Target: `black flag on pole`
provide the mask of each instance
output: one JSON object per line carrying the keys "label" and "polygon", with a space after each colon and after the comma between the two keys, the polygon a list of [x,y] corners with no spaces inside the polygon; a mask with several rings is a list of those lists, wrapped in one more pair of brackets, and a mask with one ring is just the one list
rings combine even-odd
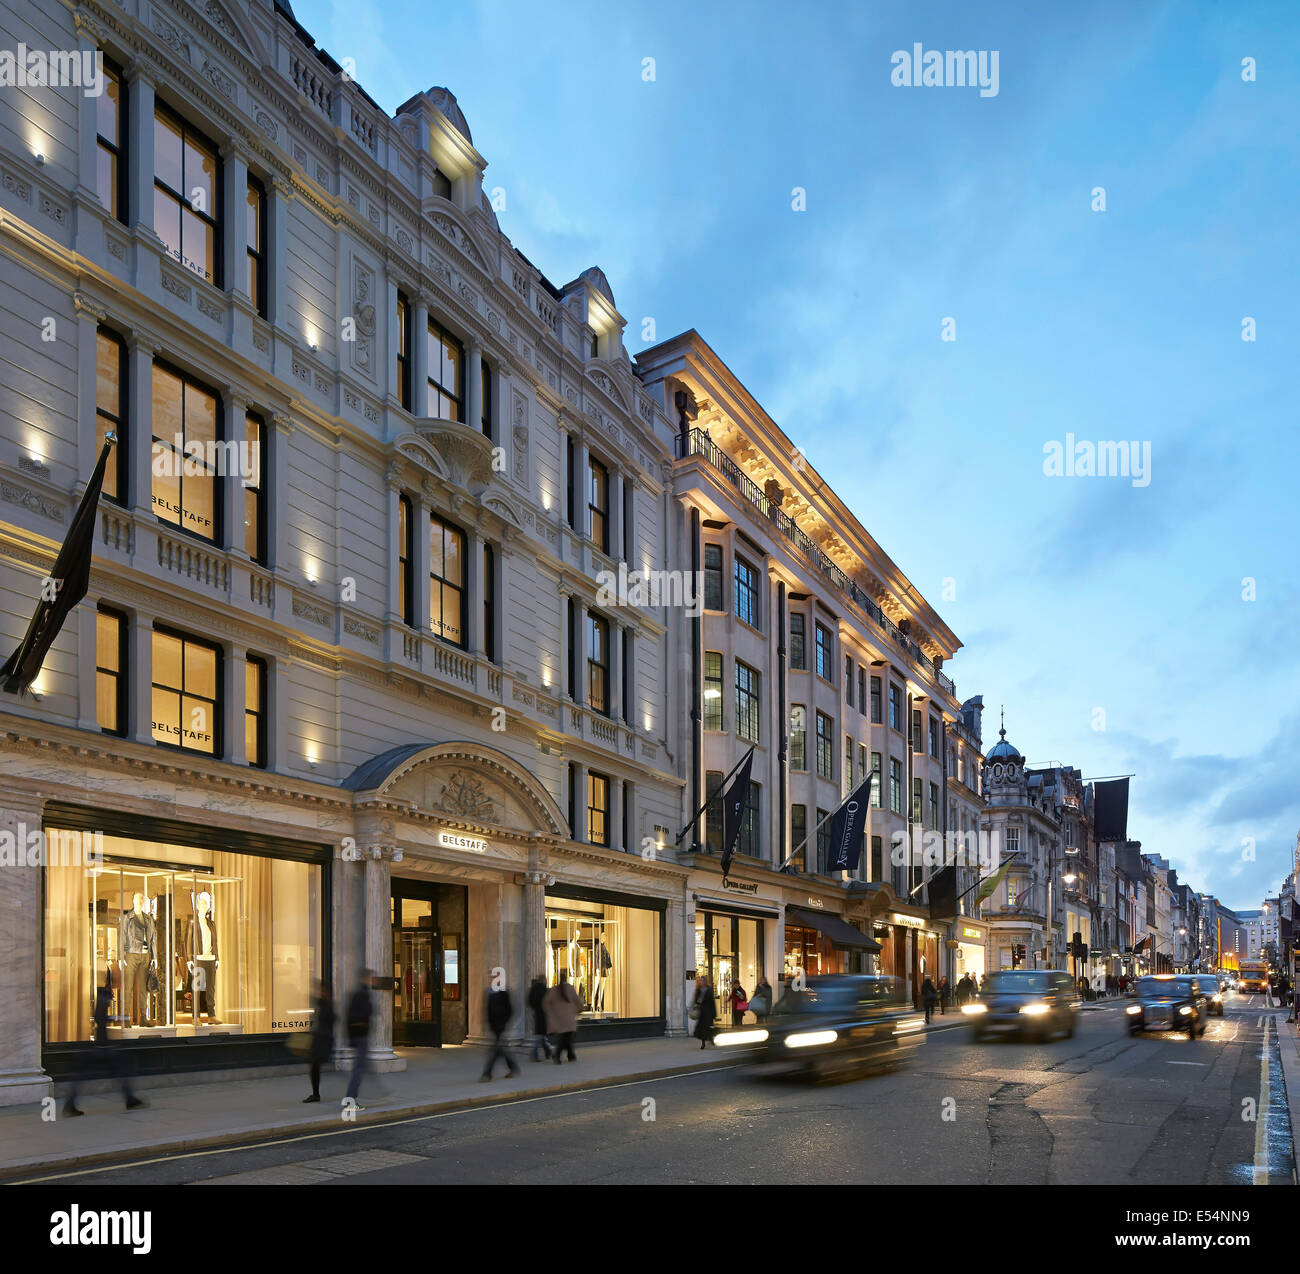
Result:
{"label": "black flag on pole", "polygon": [[727,876],[729,868],[749,797],[750,779],[754,750],[752,746],[730,785],[718,796],[723,805],[723,837],[721,865],[723,878]]}
{"label": "black flag on pole", "polygon": [[856,871],[860,859],[869,808],[871,788],[875,773],[872,770],[837,810],[830,821],[826,871]]}
{"label": "black flag on pole", "polygon": [[41,597],[23,641],[0,669],[0,684],[6,693],[23,694],[38,675],[50,648],[70,612],[85,596],[89,581],[97,507],[109,453],[117,440],[110,432],[50,574],[43,584]]}
{"label": "black flag on pole", "polygon": [[1129,778],[1094,782],[1094,833],[1097,841],[1123,841],[1127,839],[1127,822],[1129,798]]}

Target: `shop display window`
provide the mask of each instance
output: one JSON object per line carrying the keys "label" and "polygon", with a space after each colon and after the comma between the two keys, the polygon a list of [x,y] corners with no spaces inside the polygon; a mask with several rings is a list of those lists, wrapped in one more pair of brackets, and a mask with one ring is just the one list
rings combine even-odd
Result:
{"label": "shop display window", "polygon": [[696,924],[695,966],[698,973],[708,974],[719,1006],[719,1013],[730,1015],[729,1000],[733,987],[739,984],[750,997],[764,969],[764,922],[758,918],[718,912],[699,912]]}
{"label": "shop display window", "polygon": [[[310,979],[319,975],[321,952],[321,868],[315,864],[184,845],[139,841],[105,834],[101,861],[89,865],[74,855],[52,853],[45,880],[45,1035],[48,1043],[91,1040],[95,987],[111,983],[110,1037],[128,1039],[260,1034],[305,1030],[311,1022]],[[81,833],[46,829],[50,846]]]}
{"label": "shop display window", "polygon": [[661,1014],[661,911],[589,901],[548,897],[546,905],[546,977],[548,986],[554,986],[563,970],[582,1001],[581,1019],[585,1020],[657,1017]]}

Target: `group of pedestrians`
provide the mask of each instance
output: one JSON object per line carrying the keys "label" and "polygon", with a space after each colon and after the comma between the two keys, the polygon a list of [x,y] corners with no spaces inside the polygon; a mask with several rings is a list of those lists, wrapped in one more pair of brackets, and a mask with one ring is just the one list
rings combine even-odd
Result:
{"label": "group of pedestrians", "polygon": [[[692,1035],[699,1040],[701,1049],[705,1049],[712,1042],[719,1010],[717,999],[709,976],[702,974],[696,980],[694,995],[688,1012],[694,1023]],[[751,997],[740,982],[733,982],[726,998],[733,1028],[741,1026],[746,1012],[753,1012],[760,1023],[771,1010],[773,1002],[772,988],[765,976],[761,974]]]}
{"label": "group of pedestrians", "polygon": [[[536,1062],[545,1059],[560,1065],[566,1057],[571,1063],[577,1060],[574,1044],[582,1002],[578,994],[569,982],[567,970],[560,970],[556,984],[549,989],[541,976],[535,977],[529,988],[526,1001],[533,1028],[530,1060]],[[495,1040],[480,1082],[491,1082],[497,1059],[506,1061],[508,1078],[518,1076],[520,1069],[503,1044],[503,1035],[514,1014],[513,1000],[508,990],[503,986],[488,995],[488,1024]]]}

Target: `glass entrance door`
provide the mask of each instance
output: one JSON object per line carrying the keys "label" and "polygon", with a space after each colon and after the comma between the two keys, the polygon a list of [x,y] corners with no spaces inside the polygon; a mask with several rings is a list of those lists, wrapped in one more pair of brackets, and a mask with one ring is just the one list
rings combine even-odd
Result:
{"label": "glass entrance door", "polygon": [[442,946],[435,918],[436,886],[425,886],[401,881],[401,893],[397,893],[398,883],[394,882],[392,905],[393,971],[393,1044],[441,1045],[442,978],[441,973]]}

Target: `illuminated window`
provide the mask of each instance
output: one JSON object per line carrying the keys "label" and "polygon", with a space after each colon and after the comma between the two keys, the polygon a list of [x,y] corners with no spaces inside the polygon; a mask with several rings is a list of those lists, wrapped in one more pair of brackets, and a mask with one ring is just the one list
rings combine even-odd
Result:
{"label": "illuminated window", "polygon": [[127,716],[127,619],[122,613],[100,606],[96,618],[96,681],[97,723],[103,732],[120,736],[126,734]]}
{"label": "illuminated window", "polygon": [[430,629],[436,637],[463,648],[467,645],[464,626],[466,583],[465,535],[463,531],[444,521],[435,513],[430,514],[430,576],[429,617]]}
{"label": "illuminated window", "polygon": [[704,678],[703,709],[704,729],[719,731],[723,729],[723,659],[721,652],[706,651],[704,658]]}
{"label": "illuminated window", "polygon": [[218,541],[221,495],[217,461],[229,451],[221,443],[221,401],[215,393],[187,376],[156,361],[153,366],[153,418],[152,507],[158,518],[208,541]]}
{"label": "illuminated window", "polygon": [[102,451],[107,433],[114,432],[118,442],[110,454],[105,471],[102,492],[104,496],[118,503],[125,504],[127,497],[127,478],[128,430],[122,426],[127,414],[127,371],[125,342],[114,332],[101,326],[97,328],[96,341],[97,374],[96,393],[97,455]]}
{"label": "illuminated window", "polygon": [[426,414],[429,418],[457,421],[463,420],[464,352],[460,343],[431,318],[428,325],[428,372]]}
{"label": "illuminated window", "polygon": [[267,278],[265,249],[266,233],[266,198],[264,188],[256,178],[250,176],[247,183],[246,220],[247,291],[258,313],[264,319],[267,315]]}
{"label": "illuminated window", "polygon": [[256,656],[247,656],[245,671],[245,750],[247,763],[252,767],[265,768],[267,764],[267,665],[265,660]]}
{"label": "illuminated window", "polygon": [[588,772],[588,797],[587,801],[588,839],[589,843],[604,846],[609,846],[609,779],[604,775]]}
{"label": "illuminated window", "polygon": [[96,188],[99,199],[112,217],[125,224],[128,220],[127,169],[125,150],[126,128],[126,90],[118,69],[105,61],[103,68],[103,91],[97,100],[97,159]]}
{"label": "illuminated window", "polygon": [[253,562],[264,565],[268,562],[266,514],[266,471],[267,437],[265,426],[259,416],[246,413],[245,432],[247,469],[242,476],[244,495],[244,549]]}
{"label": "illuminated window", "polygon": [[806,755],[806,734],[807,710],[804,704],[792,704],[789,756],[791,770],[802,771],[807,770]]}
{"label": "illuminated window", "polygon": [[401,406],[409,412],[412,408],[411,333],[412,313],[408,299],[402,292],[397,293],[397,326],[398,330],[396,356],[396,381],[397,393]]}
{"label": "illuminated window", "polygon": [[608,472],[604,465],[593,457],[589,457],[588,494],[588,534],[593,544],[603,552],[608,552],[608,531],[609,485]]}
{"label": "illuminated window", "polygon": [[157,742],[182,749],[218,756],[222,755],[221,734],[221,693],[222,656],[219,648],[202,640],[155,627],[152,637],[152,735]]}
{"label": "illuminated window", "polygon": [[184,266],[216,286],[222,287],[220,263],[221,216],[220,163],[217,146],[159,102],[155,110],[154,228],[169,253]]}
{"label": "illuminated window", "polygon": [[737,659],[735,671],[736,731],[739,737],[755,743],[759,742],[760,722],[760,700],[759,696],[760,674]]}

